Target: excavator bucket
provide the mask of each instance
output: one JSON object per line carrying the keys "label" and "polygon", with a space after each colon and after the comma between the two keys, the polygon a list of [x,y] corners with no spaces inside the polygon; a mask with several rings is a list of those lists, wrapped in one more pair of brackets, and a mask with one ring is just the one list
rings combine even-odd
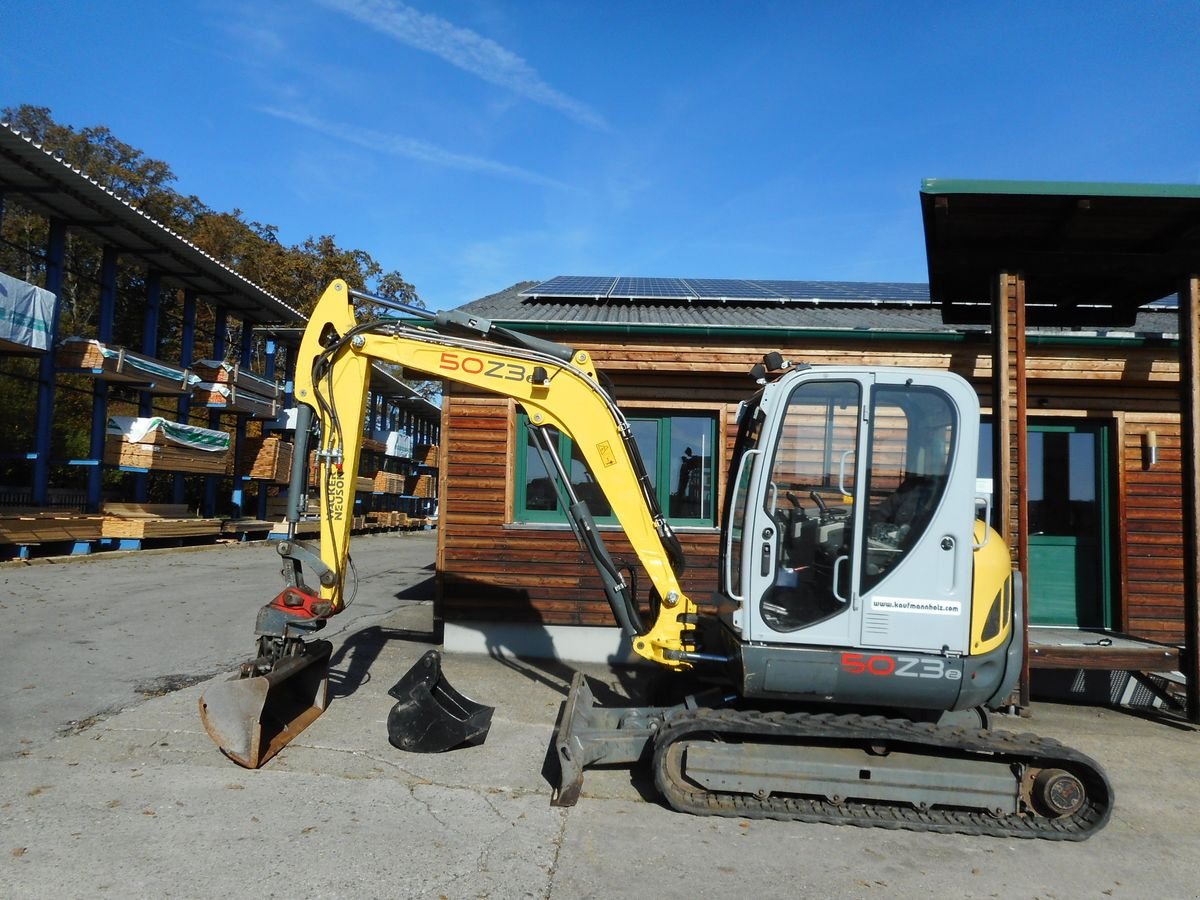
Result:
{"label": "excavator bucket", "polygon": [[443,752],[462,745],[482,744],[489,729],[494,708],[477,703],[455,690],[442,675],[440,652],[430,649],[388,693],[398,701],[390,712],[387,723],[389,740],[396,748],[410,752],[429,753]]}
{"label": "excavator bucket", "polygon": [[284,657],[267,674],[250,677],[238,676],[210,687],[200,698],[199,705],[202,722],[209,735],[227,757],[245,768],[258,768],[275,755],[321,715],[327,704],[328,666],[333,647],[331,642],[319,640],[304,643],[304,652]]}

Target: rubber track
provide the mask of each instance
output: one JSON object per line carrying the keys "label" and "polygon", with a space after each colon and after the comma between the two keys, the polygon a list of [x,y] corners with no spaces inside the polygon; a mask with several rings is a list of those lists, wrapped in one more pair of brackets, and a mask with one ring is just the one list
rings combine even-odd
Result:
{"label": "rubber track", "polygon": [[[1091,758],[1048,737],[999,731],[945,727],[878,716],[764,713],[730,710],[686,710],[671,716],[656,738],[653,767],[657,786],[674,809],[700,815],[716,815],[976,835],[1080,841],[1102,828],[1110,817],[1113,799],[1111,786],[1103,770]],[[669,746],[685,739],[719,740],[725,737],[740,741],[766,740],[775,743],[794,743],[801,754],[805,745],[886,745],[894,749],[940,756],[975,757],[1070,771],[1083,782],[1087,797],[1084,806],[1072,816],[1049,818],[1030,810],[998,817],[984,811],[938,807],[920,810],[910,804],[854,801],[835,804],[824,799],[793,796],[761,797],[696,789],[678,771],[666,772]]]}

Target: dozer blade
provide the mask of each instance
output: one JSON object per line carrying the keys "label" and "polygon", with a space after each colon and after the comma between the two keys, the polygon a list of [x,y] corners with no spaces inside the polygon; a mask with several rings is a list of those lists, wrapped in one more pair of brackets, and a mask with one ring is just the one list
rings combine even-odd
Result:
{"label": "dozer blade", "polygon": [[489,729],[494,708],[477,703],[455,690],[442,675],[440,652],[430,649],[388,693],[398,701],[390,712],[387,723],[389,740],[398,749],[412,752],[433,753],[443,752],[465,744],[475,745],[483,742]]}
{"label": "dozer blade", "polygon": [[211,686],[199,700],[200,715],[206,731],[223,753],[239,765],[257,769],[275,755],[320,716],[327,704],[328,665],[332,650],[331,642],[318,640],[304,643],[304,652],[284,657],[265,675],[249,677],[238,676]]}

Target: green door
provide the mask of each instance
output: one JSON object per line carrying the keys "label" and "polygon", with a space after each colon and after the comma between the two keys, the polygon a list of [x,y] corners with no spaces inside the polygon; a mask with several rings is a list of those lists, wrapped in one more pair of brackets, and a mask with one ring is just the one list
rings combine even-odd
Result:
{"label": "green door", "polygon": [[1054,424],[1030,422],[1028,437],[1029,576],[1030,624],[1090,628],[1111,627],[1109,460],[1108,425],[1099,422],[1061,420]]}

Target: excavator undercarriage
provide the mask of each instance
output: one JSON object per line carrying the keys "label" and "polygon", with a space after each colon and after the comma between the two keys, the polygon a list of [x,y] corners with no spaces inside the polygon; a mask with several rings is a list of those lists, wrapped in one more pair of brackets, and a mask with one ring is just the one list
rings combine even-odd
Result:
{"label": "excavator undercarriage", "polygon": [[739,708],[734,697],[704,696],[670,707],[597,707],[584,675],[576,674],[554,741],[561,777],[551,803],[558,806],[573,806],[580,796],[586,766],[649,764],[658,790],[673,809],[694,814],[769,819],[1007,837],[1083,840],[1104,826],[1112,811],[1112,790],[1102,769],[1090,758],[1047,737],[914,721],[885,716],[823,712],[781,712]]}

